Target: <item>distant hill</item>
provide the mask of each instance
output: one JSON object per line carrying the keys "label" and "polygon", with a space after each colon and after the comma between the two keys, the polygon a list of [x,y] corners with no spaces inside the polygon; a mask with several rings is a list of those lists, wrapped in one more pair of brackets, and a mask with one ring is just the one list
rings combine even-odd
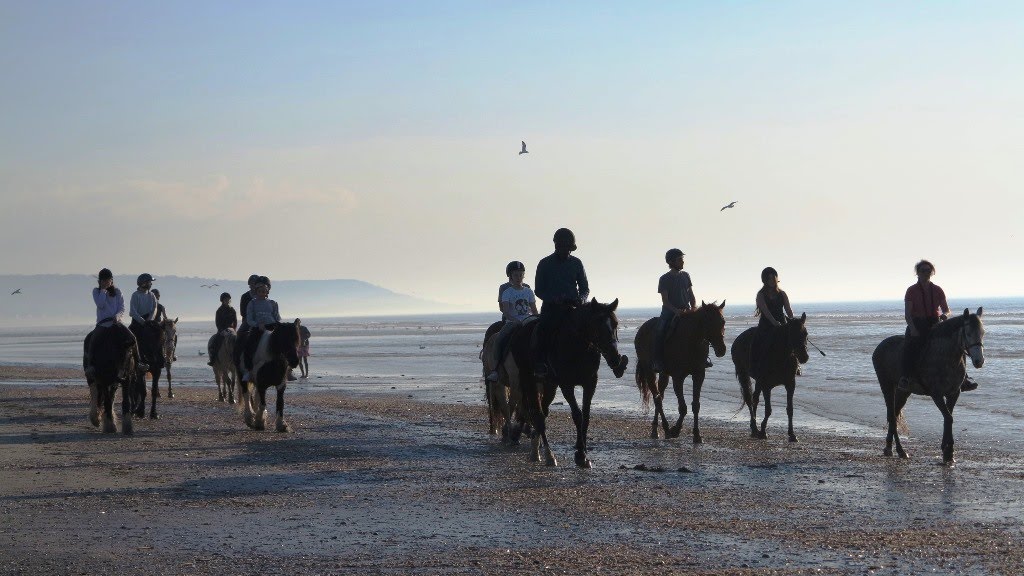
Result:
{"label": "distant hill", "polygon": [[[273,282],[271,298],[277,301],[283,318],[448,312],[453,311],[451,306],[403,295],[360,280],[338,279],[334,280],[284,280]],[[91,290],[97,283],[91,275],[0,275],[0,325],[6,326],[83,324],[95,321]],[[167,309],[169,315],[184,320],[212,320],[222,291],[232,294],[232,305],[237,309],[240,296],[247,290],[246,281],[192,277],[162,276],[153,285],[161,291],[161,302]],[[114,279],[125,296],[126,313],[137,273],[124,273]],[[21,294],[10,295],[15,289],[21,289]],[[210,289],[200,286],[218,284]]]}

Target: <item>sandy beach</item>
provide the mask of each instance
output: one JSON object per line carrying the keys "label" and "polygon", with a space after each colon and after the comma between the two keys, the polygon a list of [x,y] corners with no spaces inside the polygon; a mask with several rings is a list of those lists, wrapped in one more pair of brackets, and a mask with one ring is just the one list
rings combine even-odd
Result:
{"label": "sandy beach", "polygon": [[799,431],[800,443],[786,442],[784,408],[776,409],[767,441],[752,440],[744,423],[701,422],[705,443],[695,447],[688,438],[650,440],[648,417],[595,413],[591,428],[591,471],[572,467],[573,429],[565,406],[553,406],[549,429],[561,466],[553,468],[527,461],[528,444],[508,448],[487,434],[482,393],[478,405],[424,403],[404,393],[359,394],[307,389],[302,381],[287,391],[290,434],[251,431],[244,426],[235,406],[217,402],[213,386],[179,386],[174,399],[161,398],[161,420],[137,422],[135,436],[103,435],[87,422],[87,390],[74,370],[0,366],[0,574],[94,574],[106,569],[124,574],[504,574],[509,573],[686,574],[1020,574],[1024,569],[1024,526],[1017,498],[1024,486],[1024,464],[983,446],[959,444],[956,467],[938,466],[938,447],[913,442],[910,461],[881,458],[882,441]]}

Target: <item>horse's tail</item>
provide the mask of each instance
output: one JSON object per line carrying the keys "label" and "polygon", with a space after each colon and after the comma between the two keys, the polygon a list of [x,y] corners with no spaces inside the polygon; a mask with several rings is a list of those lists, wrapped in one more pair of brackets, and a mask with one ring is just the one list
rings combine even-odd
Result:
{"label": "horse's tail", "polygon": [[744,407],[750,407],[752,404],[752,386],[750,376],[746,370],[736,366],[735,374],[739,383],[743,403],[741,408]]}
{"label": "horse's tail", "polygon": [[902,408],[896,417],[896,423],[897,431],[901,434],[905,436],[909,435],[910,431],[909,427],[906,420],[904,416],[904,411]]}
{"label": "horse's tail", "polygon": [[653,370],[647,365],[638,361],[635,373],[635,381],[641,394],[641,400],[644,414],[648,413],[650,408],[651,392],[647,382],[653,382],[656,376]]}

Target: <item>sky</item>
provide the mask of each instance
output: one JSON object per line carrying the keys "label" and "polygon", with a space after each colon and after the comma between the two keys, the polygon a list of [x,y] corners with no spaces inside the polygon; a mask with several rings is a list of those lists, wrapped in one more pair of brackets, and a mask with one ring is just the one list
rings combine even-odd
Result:
{"label": "sky", "polygon": [[[572,228],[596,298],[632,308],[654,307],[666,249],[682,248],[698,300],[734,302],[752,309],[762,267],[774,266],[792,302],[901,299],[921,257],[936,263],[936,281],[952,299],[1024,295],[1022,170],[1024,116],[1024,3],[1014,2],[251,2],[0,2],[0,243],[0,274],[94,273],[103,267],[184,276],[244,278],[255,271],[275,279],[356,279],[469,311],[494,309],[507,261],[522,260],[531,283],[537,261],[551,252],[554,229]],[[531,153],[517,154],[524,139]]]}

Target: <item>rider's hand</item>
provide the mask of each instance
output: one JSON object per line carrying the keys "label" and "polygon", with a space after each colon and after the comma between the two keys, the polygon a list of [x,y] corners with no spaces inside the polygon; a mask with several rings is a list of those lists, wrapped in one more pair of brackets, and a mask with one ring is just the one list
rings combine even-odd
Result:
{"label": "rider's hand", "polygon": [[115,286],[112,284],[106,288],[106,292],[107,292],[109,296],[116,296],[117,291],[116,290]]}

